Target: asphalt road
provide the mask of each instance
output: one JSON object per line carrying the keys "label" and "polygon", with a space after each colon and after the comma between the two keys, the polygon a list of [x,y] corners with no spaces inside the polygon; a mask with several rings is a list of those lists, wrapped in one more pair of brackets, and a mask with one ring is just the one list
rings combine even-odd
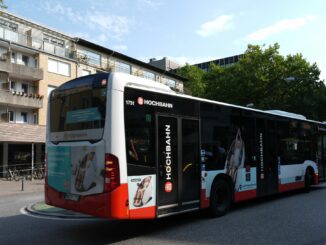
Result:
{"label": "asphalt road", "polygon": [[226,216],[214,219],[207,217],[205,212],[190,213],[158,220],[136,221],[110,221],[102,220],[80,221],[51,220],[39,219],[20,214],[20,208],[28,204],[42,200],[43,196],[41,193],[23,194],[12,196],[3,196],[0,200],[0,244],[108,244],[112,243],[127,244],[220,244],[303,244],[326,244],[326,184],[322,184],[307,194],[299,192],[294,192],[248,202],[236,205]]}

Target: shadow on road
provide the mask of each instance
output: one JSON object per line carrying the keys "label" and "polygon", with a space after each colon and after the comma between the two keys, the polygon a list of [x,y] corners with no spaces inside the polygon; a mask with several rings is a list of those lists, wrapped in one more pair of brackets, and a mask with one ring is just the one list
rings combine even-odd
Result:
{"label": "shadow on road", "polygon": [[[274,206],[273,202],[278,202],[283,200],[287,201],[296,196],[306,195],[309,200],[309,195],[318,195],[320,190],[324,190],[326,186],[324,186],[312,187],[311,193],[307,194],[300,194],[300,191],[295,191],[235,204],[230,212],[227,216],[215,219],[210,219],[206,211],[201,211],[183,214],[155,220],[114,221],[101,220],[83,221],[47,220],[34,218],[22,215],[0,218],[0,244],[15,244],[24,241],[24,244],[107,244],[118,242],[127,242],[131,239],[138,238],[142,239],[146,238],[164,240],[167,244],[169,239],[173,239],[188,243],[190,242],[215,243],[207,239],[207,237],[221,237],[229,231],[232,233],[238,229],[240,233],[243,229],[238,225],[241,217],[248,221],[248,217],[252,217],[256,211],[265,209],[270,202]],[[249,222],[255,222],[254,220]],[[228,237],[227,239],[233,239]]]}
{"label": "shadow on road", "polygon": [[326,185],[321,185],[317,186],[312,186],[310,192],[311,193],[305,193],[302,189],[289,191],[288,192],[280,193],[268,196],[250,200],[234,204],[230,212],[234,211],[255,206],[262,205],[268,203],[279,201],[283,199],[290,198],[301,194],[304,195],[308,195],[314,192],[318,192],[318,191],[326,189]]}

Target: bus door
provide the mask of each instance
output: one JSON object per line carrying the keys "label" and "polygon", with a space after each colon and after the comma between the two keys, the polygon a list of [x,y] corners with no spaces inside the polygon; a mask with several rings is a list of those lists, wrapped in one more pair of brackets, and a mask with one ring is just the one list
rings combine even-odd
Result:
{"label": "bus door", "polygon": [[158,216],[161,217],[172,213],[181,212],[185,210],[190,210],[199,208],[200,204],[200,170],[199,123],[198,119],[191,119],[178,117],[158,115],[156,122],[156,149],[158,177],[157,192]]}
{"label": "bus door", "polygon": [[262,196],[267,195],[278,192],[278,170],[279,166],[277,154],[277,142],[276,123],[271,120],[256,118],[256,144],[258,153],[257,170],[257,196]]}
{"label": "bus door", "polygon": [[319,128],[319,132],[317,144],[317,156],[318,168],[319,178],[322,180],[326,179],[326,130],[322,128]]}

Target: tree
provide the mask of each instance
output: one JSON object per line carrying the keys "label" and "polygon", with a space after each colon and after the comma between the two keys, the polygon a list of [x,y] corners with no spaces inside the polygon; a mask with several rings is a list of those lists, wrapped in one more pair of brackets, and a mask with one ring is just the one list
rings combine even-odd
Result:
{"label": "tree", "polygon": [[264,110],[277,109],[302,114],[312,119],[322,120],[326,119],[325,110],[321,103],[325,103],[326,91],[323,81],[319,80],[320,71],[316,63],[310,64],[301,54],[289,55],[285,57],[279,54],[280,47],[277,43],[266,48],[255,45],[249,45],[243,57],[234,65],[227,67],[222,67],[212,64],[209,71],[203,77],[201,82],[206,89],[204,93],[204,97],[211,99],[245,106],[249,104],[253,104],[255,108]]}
{"label": "tree", "polygon": [[4,0],[0,0],[0,9],[7,9],[8,8],[7,5],[4,4]]}
{"label": "tree", "polygon": [[191,66],[187,63],[184,67],[177,69],[177,74],[186,78],[187,78],[187,81],[183,84],[185,85],[185,89],[184,89],[187,94],[190,94],[197,97],[203,97],[205,92],[205,84],[203,81],[203,76],[205,72],[201,69],[195,66]]}

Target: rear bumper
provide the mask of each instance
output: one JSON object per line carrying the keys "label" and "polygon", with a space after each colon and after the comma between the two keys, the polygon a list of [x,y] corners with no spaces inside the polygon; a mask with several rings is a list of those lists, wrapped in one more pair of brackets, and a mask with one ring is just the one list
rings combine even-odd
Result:
{"label": "rear bumper", "polygon": [[46,204],[82,213],[104,218],[111,219],[129,219],[128,196],[127,184],[123,184],[111,192],[107,193],[85,196],[80,197],[79,201],[73,201],[64,199],[64,193],[58,191],[46,184],[45,187],[45,200]]}

